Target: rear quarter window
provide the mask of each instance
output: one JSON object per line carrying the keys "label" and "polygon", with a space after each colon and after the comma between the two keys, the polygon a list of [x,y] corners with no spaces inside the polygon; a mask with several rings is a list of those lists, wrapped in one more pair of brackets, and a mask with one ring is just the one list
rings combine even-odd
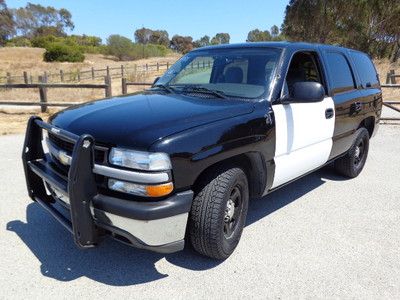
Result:
{"label": "rear quarter window", "polygon": [[347,91],[355,89],[354,78],[349,64],[345,56],[338,52],[327,52],[326,55],[329,72],[329,76],[331,84],[331,87],[334,93],[338,93]]}
{"label": "rear quarter window", "polygon": [[358,75],[359,75],[361,82],[363,88],[378,87],[379,83],[376,71],[373,64],[371,60],[366,54],[358,52],[351,52],[351,57],[353,61]]}

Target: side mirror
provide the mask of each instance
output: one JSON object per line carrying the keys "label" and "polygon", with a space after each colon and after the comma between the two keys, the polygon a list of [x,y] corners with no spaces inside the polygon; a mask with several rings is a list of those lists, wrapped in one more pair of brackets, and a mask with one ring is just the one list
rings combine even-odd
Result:
{"label": "side mirror", "polygon": [[152,85],[154,86],[160,78],[161,77],[156,77],[155,80],[154,80]]}
{"label": "side mirror", "polygon": [[325,96],[325,89],[320,83],[316,82],[295,82],[289,90],[289,93],[281,99],[281,104],[296,103],[301,103],[318,102],[323,100]]}

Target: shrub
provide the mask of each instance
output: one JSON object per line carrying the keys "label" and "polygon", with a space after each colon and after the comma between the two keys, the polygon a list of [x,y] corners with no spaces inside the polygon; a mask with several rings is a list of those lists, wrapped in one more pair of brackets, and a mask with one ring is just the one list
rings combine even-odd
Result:
{"label": "shrub", "polygon": [[79,47],[60,43],[53,43],[55,44],[50,44],[46,46],[46,51],[44,54],[44,60],[48,62],[58,61],[59,62],[83,62],[85,58],[84,54],[83,53]]}
{"label": "shrub", "polygon": [[119,35],[110,35],[107,40],[108,54],[115,56],[120,60],[128,60],[133,59],[132,54],[133,43],[130,39]]}
{"label": "shrub", "polygon": [[24,37],[15,37],[7,42],[6,46],[13,47],[30,47],[32,46],[31,42],[28,38]]}
{"label": "shrub", "polygon": [[31,39],[31,43],[33,47],[40,48],[46,48],[50,45],[56,43],[54,42],[59,42],[63,39],[52,35],[47,35],[45,36],[38,36]]}
{"label": "shrub", "polygon": [[111,35],[107,40],[107,54],[115,56],[120,60],[132,60],[151,57],[164,56],[168,54],[170,50],[166,47],[162,45],[133,43],[130,39],[119,35]]}

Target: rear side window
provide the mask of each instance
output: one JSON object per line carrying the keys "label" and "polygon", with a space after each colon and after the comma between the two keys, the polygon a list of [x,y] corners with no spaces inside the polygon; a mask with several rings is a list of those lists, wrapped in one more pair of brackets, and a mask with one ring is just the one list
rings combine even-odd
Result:
{"label": "rear side window", "polygon": [[363,88],[375,87],[379,84],[376,71],[370,59],[366,54],[357,52],[351,52],[351,56],[353,60],[358,73],[360,77],[361,83]]}
{"label": "rear side window", "polygon": [[336,52],[326,52],[328,68],[330,72],[329,75],[331,82],[332,88],[334,93],[338,93],[347,91],[355,88],[353,75],[348,62],[344,55],[340,53]]}

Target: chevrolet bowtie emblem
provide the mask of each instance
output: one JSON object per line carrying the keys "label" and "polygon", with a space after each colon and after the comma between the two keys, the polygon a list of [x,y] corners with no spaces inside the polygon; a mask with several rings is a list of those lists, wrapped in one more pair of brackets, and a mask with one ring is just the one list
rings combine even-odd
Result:
{"label": "chevrolet bowtie emblem", "polygon": [[70,163],[70,159],[68,155],[64,152],[63,151],[59,151],[58,156],[59,161],[63,164],[65,165],[69,165]]}

